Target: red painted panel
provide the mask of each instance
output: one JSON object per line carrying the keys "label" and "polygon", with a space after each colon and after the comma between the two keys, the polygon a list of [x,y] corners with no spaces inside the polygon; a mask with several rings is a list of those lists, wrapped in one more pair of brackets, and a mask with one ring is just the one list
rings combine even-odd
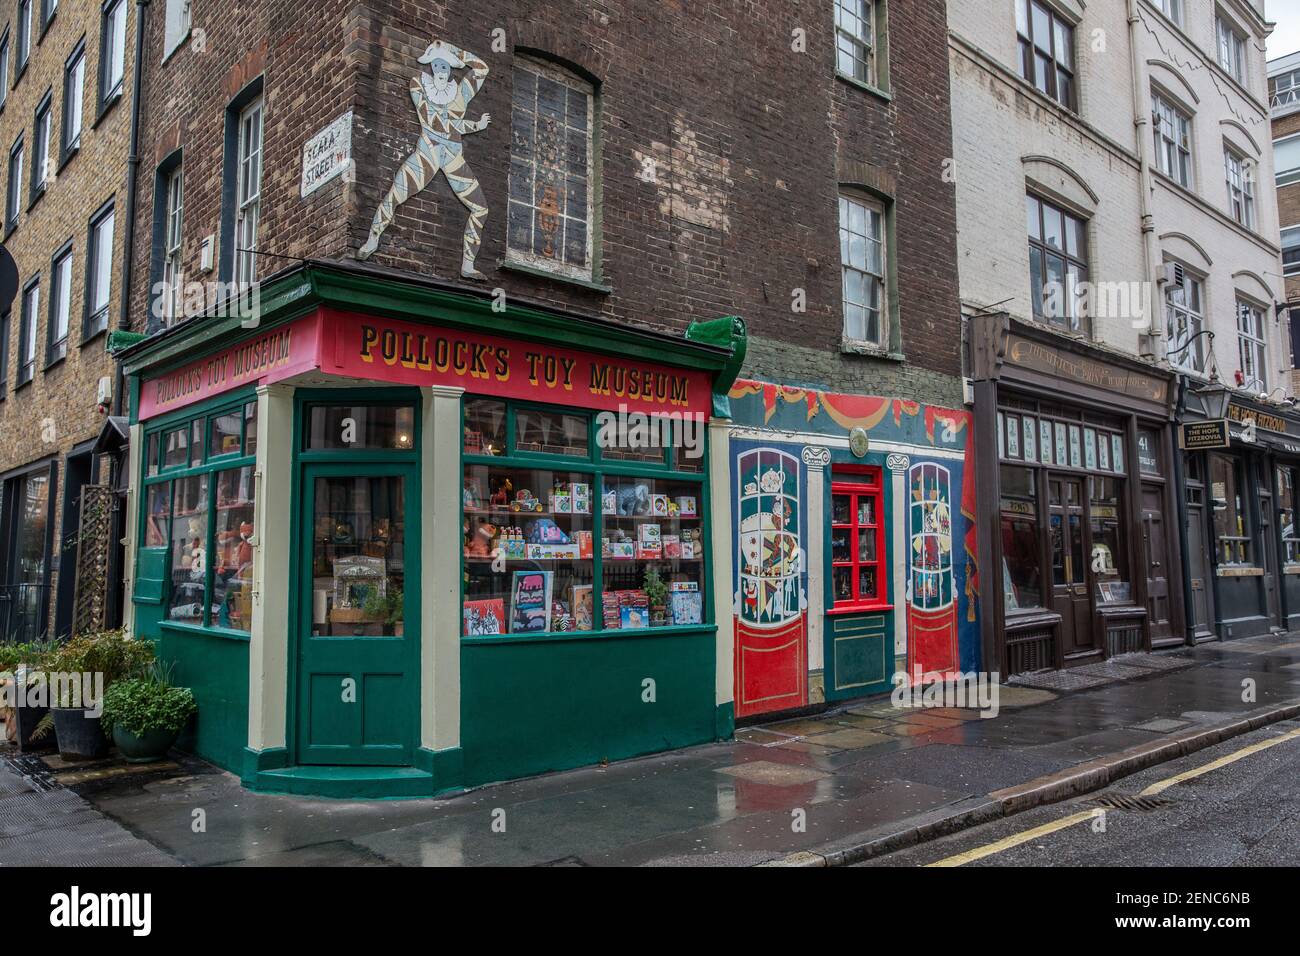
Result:
{"label": "red painted panel", "polygon": [[908,644],[911,649],[909,672],[919,667],[923,674],[954,672],[958,669],[957,614],[955,604],[950,604],[946,607],[931,611],[920,610],[909,606],[908,635]]}
{"label": "red painted panel", "polygon": [[738,622],[736,626],[735,655],[736,717],[742,717],[791,709],[807,705],[808,700],[806,651],[807,639],[806,615],[802,615],[779,628],[764,630],[755,629]]}

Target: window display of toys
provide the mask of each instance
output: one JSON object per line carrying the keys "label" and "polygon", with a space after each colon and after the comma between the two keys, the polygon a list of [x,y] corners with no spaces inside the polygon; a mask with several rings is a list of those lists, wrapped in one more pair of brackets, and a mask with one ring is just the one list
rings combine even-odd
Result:
{"label": "window display of toys", "polygon": [[668,504],[669,499],[667,495],[661,494],[652,494],[650,497],[650,505],[649,512],[652,516],[659,517],[666,517],[669,515]]}
{"label": "window display of toys", "polygon": [[574,482],[569,485],[569,492],[572,504],[572,514],[591,514],[591,497],[590,484],[583,482]]}
{"label": "window display of toys", "polygon": [[602,538],[602,556],[607,558],[624,559],[636,558],[636,543],[623,530],[615,528],[608,530],[607,534]]}
{"label": "window display of toys", "polygon": [[471,478],[464,479],[463,494],[463,507],[467,509],[482,510],[482,497],[477,483]]}
{"label": "window display of toys", "polygon": [[697,517],[696,498],[693,496],[677,496],[676,503],[681,517]]}
{"label": "window display of toys", "polygon": [[520,527],[514,526],[503,527],[499,541],[499,545],[505,559],[523,559],[526,555],[526,544],[523,531]]}
{"label": "window display of toys", "polygon": [[513,489],[512,481],[508,478],[501,478],[499,479],[492,479],[495,485],[490,498],[490,506],[495,509],[505,509],[509,507],[510,497],[510,493]]}
{"label": "window display of toys", "polygon": [[617,489],[617,513],[624,516],[641,515],[647,513],[650,507],[650,494],[648,486],[642,483],[627,485]]}
{"label": "window display of toys", "polygon": [[681,558],[690,559],[702,558],[702,533],[700,528],[694,528],[684,531],[681,537]]}
{"label": "window display of toys", "polygon": [[557,480],[549,497],[550,510],[557,514],[568,514],[573,512],[572,499],[564,484]]}
{"label": "window display of toys", "polygon": [[550,518],[541,518],[528,522],[526,527],[527,533],[527,541],[532,544],[570,544],[570,537]]}
{"label": "window display of toys", "polygon": [[659,559],[662,555],[662,543],[659,525],[646,523],[637,526],[637,538],[636,557],[644,559]]}
{"label": "window display of toys", "polygon": [[494,545],[498,532],[497,526],[487,522],[481,522],[477,526],[473,534],[469,536],[466,545],[466,556],[473,557],[489,557],[494,549]]}
{"label": "window display of toys", "polygon": [[682,548],[680,536],[676,535],[663,535],[662,540],[663,558],[668,559],[682,557]]}
{"label": "window display of toys", "polygon": [[609,489],[602,493],[602,515],[617,515],[617,491],[613,489]]}

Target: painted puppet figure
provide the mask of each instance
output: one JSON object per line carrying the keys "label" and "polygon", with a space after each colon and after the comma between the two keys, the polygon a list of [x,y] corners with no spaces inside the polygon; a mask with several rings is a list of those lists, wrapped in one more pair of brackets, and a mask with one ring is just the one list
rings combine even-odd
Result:
{"label": "painted puppet figure", "polygon": [[[411,79],[410,94],[421,124],[421,133],[414,150],[403,162],[388,193],[376,211],[368,238],[357,254],[357,259],[366,260],[376,251],[382,234],[392,222],[397,207],[427,186],[441,170],[458,199],[469,211],[463,242],[462,277],[484,279],[474,264],[481,243],[482,231],[488,211],[483,190],[463,156],[462,135],[483,130],[489,125],[490,115],[485,113],[476,121],[465,119],[468,104],[481,88],[489,71],[487,65],[473,54],[436,39],[418,60],[431,68]],[[468,68],[470,73],[458,82],[452,77],[452,69]]]}

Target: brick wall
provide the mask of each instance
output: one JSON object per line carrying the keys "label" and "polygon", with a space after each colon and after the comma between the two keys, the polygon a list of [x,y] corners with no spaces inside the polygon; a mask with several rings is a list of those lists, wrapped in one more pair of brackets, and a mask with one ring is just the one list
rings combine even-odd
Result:
{"label": "brick wall", "polygon": [[[468,115],[492,114],[489,128],[465,137],[465,156],[484,188],[490,210],[477,264],[488,284],[512,295],[646,327],[681,331],[693,320],[739,313],[756,339],[772,345],[752,351],[746,373],[879,392],[884,383],[924,390],[960,373],[954,189],[943,181],[943,162],[951,153],[944,3],[934,0],[889,3],[891,95],[886,98],[835,78],[833,10],[827,3],[541,0],[514,2],[319,2],[306,20],[300,3],[195,4],[193,42],[161,64],[162,17],[150,17],[137,262],[148,262],[154,166],[179,144],[186,160],[185,256],[193,278],[202,237],[220,232],[222,111],[239,83],[264,68],[266,117],[260,274],[288,261],[270,256],[350,257],[365,238],[375,208],[419,133],[407,89],[426,44],[439,37],[483,57],[491,71]],[[599,82],[602,290],[503,269],[509,157],[512,50],[547,53]],[[843,169],[864,169],[896,189],[899,306],[905,363],[842,353],[837,191]],[[377,265],[458,281],[465,213],[441,177],[400,208],[372,261]],[[335,180],[304,200],[298,195],[303,142],[348,109],[354,110],[355,181]],[[142,328],[148,303],[144,268],[133,292],[133,313]],[[779,362],[780,345],[797,345],[809,362]],[[806,312],[790,309],[797,289],[805,290]],[[796,31],[804,31],[807,52],[794,52]],[[933,374],[908,376],[911,366]],[[767,372],[758,357],[774,357]]]}
{"label": "brick wall", "polygon": [[[33,2],[31,55],[24,73],[13,83],[16,46],[15,3],[0,4],[0,33],[9,28],[10,71],[3,81],[10,89],[0,117],[0,178],[8,188],[8,151],[21,132],[24,139],[24,166],[18,226],[3,242],[18,264],[20,284],[40,275],[40,306],[36,330],[36,364],[33,382],[16,389],[22,290],[11,306],[4,399],[0,404],[0,474],[45,458],[58,465],[58,494],[52,518],[57,555],[60,541],[76,532],[76,527],[62,528],[65,457],[70,448],[97,435],[105,420],[97,408],[97,386],[102,377],[113,375],[113,365],[105,350],[105,335],[84,342],[82,332],[87,275],[86,265],[89,219],[106,201],[115,201],[114,268],[109,311],[110,329],[117,322],[121,289],[120,270],[124,252],[125,190],[131,107],[130,79],[133,59],[134,5],[128,3],[125,79],[122,97],[99,116],[100,0],[64,0],[42,33],[38,2]],[[47,329],[50,316],[52,255],[71,238],[73,244],[71,301],[67,358],[46,368]],[[80,150],[59,169],[61,131],[64,118],[64,63],[84,36],[86,63]],[[47,90],[52,90],[50,172],[45,194],[29,207],[29,183],[33,166],[34,112]],[[57,589],[58,571],[49,578]]]}

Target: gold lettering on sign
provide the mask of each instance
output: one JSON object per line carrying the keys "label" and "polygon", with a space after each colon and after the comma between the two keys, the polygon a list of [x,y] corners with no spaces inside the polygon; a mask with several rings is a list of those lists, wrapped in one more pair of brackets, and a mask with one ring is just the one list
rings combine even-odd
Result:
{"label": "gold lettering on sign", "polygon": [[1228,418],[1243,423],[1253,420],[1257,427],[1284,434],[1288,431],[1286,421],[1279,417],[1267,413],[1259,412],[1230,403],[1227,413]]}
{"label": "gold lettering on sign", "polygon": [[1070,356],[1048,346],[1013,336],[1009,339],[1008,360],[1026,368],[1046,372],[1127,395],[1131,395],[1162,403],[1167,397],[1167,383],[1149,376],[1115,367],[1089,358]]}

